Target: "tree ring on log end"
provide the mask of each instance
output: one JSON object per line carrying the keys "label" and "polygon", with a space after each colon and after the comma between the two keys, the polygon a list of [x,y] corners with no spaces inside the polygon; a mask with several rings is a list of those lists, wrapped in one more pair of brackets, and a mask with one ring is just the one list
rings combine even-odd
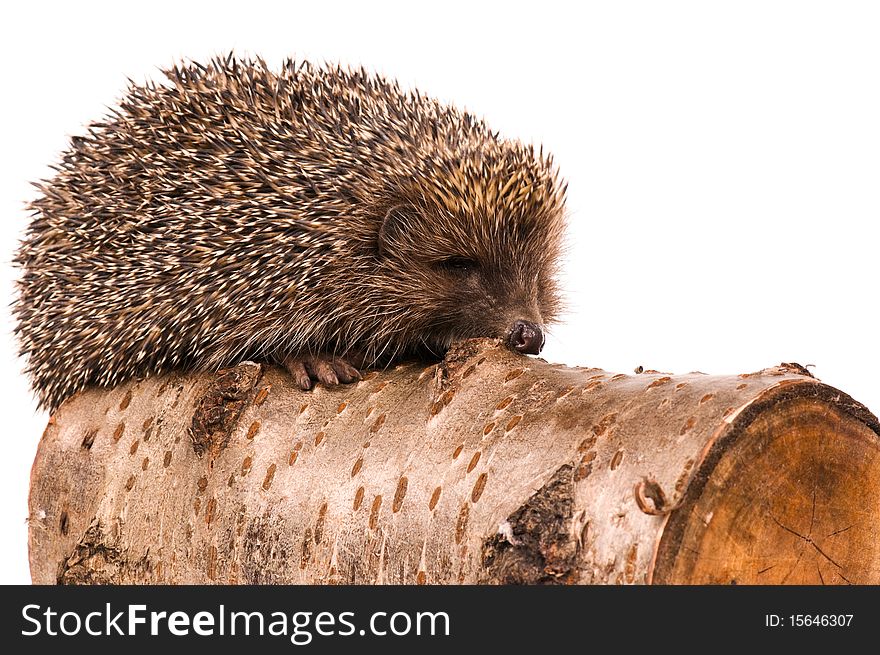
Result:
{"label": "tree ring on log end", "polygon": [[658,547],[650,580],[658,584],[880,584],[880,505],[876,501],[880,488],[880,443],[873,421],[864,422],[860,406],[843,394],[823,385],[805,385],[779,390],[747,409],[711,448],[681,507],[670,515]]}

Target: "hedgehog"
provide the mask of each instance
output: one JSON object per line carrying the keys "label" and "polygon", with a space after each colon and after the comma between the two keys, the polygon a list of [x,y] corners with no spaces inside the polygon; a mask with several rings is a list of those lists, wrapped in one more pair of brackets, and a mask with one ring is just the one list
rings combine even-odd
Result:
{"label": "hedgehog", "polygon": [[172,371],[214,371],[250,359],[284,366],[300,389],[356,382],[365,369],[384,367],[407,358],[440,359],[455,340],[494,336],[519,353],[539,354],[547,325],[557,319],[561,306],[557,276],[565,226],[565,186],[550,155],[532,145],[503,138],[475,116],[362,69],[287,60],[276,73],[260,58],[244,59],[229,55],[206,63],[182,62],[162,71],[167,80],[130,85],[117,107],[71,140],[51,179],[36,183],[37,196],[28,206],[31,219],[14,261],[21,270],[14,307],[20,351],[40,406],[52,411],[79,390]]}

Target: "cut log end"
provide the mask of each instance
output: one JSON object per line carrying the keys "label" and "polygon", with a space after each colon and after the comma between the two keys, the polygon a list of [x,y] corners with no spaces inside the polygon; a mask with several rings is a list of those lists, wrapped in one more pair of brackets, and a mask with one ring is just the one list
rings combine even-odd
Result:
{"label": "cut log end", "polygon": [[772,403],[732,428],[725,441],[729,444],[691,486],[687,500],[669,519],[661,541],[653,577],[654,583],[709,584],[876,584],[880,570],[880,505],[876,501],[880,488],[880,450],[876,432],[850,414],[817,397],[792,397]]}

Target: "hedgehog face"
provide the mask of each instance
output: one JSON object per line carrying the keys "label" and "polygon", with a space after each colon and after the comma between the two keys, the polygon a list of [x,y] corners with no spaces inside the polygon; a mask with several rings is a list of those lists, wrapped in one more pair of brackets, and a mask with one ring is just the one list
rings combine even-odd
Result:
{"label": "hedgehog face", "polygon": [[390,208],[383,221],[379,235],[380,269],[387,284],[401,302],[405,303],[411,319],[417,316],[420,334],[410,335],[418,344],[441,356],[455,340],[476,337],[492,337],[504,339],[510,347],[522,353],[538,354],[543,346],[545,325],[555,319],[560,306],[555,276],[560,237],[558,216],[544,215],[519,216],[480,212],[450,212],[447,208],[399,205]]}

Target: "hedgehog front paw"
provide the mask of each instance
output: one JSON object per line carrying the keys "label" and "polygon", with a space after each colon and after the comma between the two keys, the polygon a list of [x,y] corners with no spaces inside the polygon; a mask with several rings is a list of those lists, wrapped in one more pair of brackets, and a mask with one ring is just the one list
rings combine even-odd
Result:
{"label": "hedgehog front paw", "polygon": [[341,358],[327,355],[304,355],[284,357],[283,364],[294,379],[297,386],[303,390],[310,390],[315,382],[320,382],[326,386],[332,386],[351,383],[362,379],[360,372],[346,360]]}

